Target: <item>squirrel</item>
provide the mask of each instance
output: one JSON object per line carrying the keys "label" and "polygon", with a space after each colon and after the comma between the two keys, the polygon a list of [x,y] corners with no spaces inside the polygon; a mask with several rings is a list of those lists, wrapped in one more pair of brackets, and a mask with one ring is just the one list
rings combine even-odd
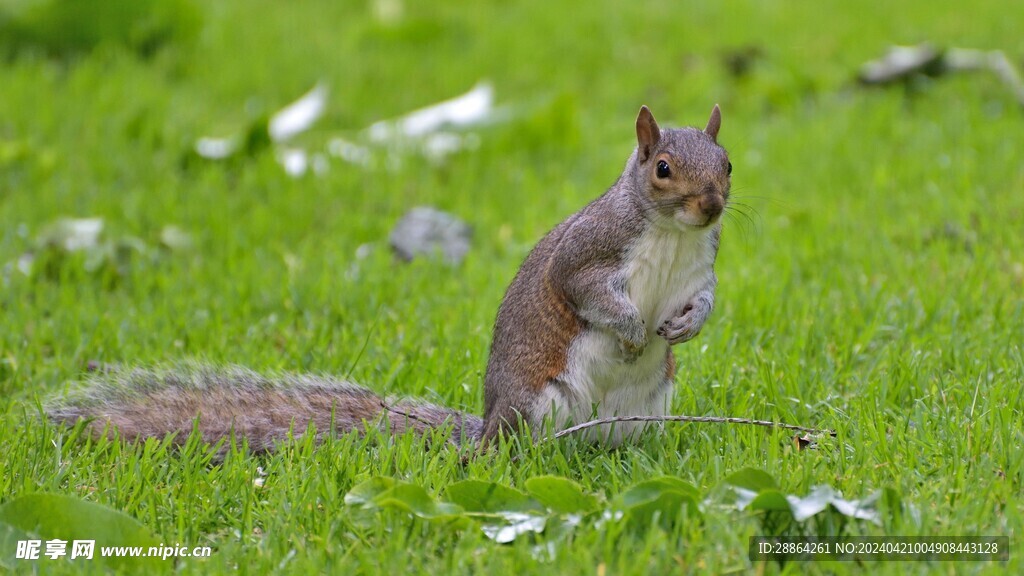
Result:
{"label": "squirrel", "polygon": [[[649,108],[642,106],[636,120],[637,145],[618,180],[602,195],[550,231],[528,255],[505,294],[497,313],[485,379],[483,418],[419,401],[384,399],[365,388],[331,377],[292,374],[264,376],[243,368],[219,369],[194,365],[168,369],[108,368],[94,372],[85,388],[47,408],[50,419],[69,426],[85,418],[89,433],[136,440],[171,436],[180,445],[194,428],[212,445],[232,436],[245,439],[251,451],[268,451],[294,431],[299,436],[311,423],[320,435],[386,425],[395,435],[410,430],[420,433],[449,425],[452,443],[486,444],[525,425],[536,432],[551,424],[557,429],[608,416],[666,415],[673,398],[676,366],[671,347],[696,337],[712,311],[717,280],[713,268],[719,246],[722,215],[728,202],[732,167],[726,150],[717,143],[722,114],[715,104],[705,128],[660,129]],[[639,436],[645,422],[618,422],[588,429],[588,440],[612,447]]]}

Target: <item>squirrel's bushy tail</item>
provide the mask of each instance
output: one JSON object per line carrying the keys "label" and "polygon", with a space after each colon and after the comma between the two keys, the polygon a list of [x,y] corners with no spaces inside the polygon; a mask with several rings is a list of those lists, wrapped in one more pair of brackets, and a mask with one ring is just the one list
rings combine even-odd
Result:
{"label": "squirrel's bushy tail", "polygon": [[128,440],[160,439],[175,433],[175,442],[181,444],[189,437],[196,423],[204,441],[213,444],[223,439],[245,439],[252,451],[267,452],[291,434],[301,436],[312,422],[318,435],[388,426],[395,435],[411,430],[421,433],[440,426],[452,426],[451,440],[456,443],[480,440],[483,424],[480,418],[443,407],[414,401],[386,401],[369,390],[339,379],[323,376],[288,374],[262,375],[240,367],[218,368],[195,365],[179,365],[171,368],[130,368],[106,367],[91,374],[84,386],[48,407],[47,414],[55,422],[71,425],[82,419],[89,420],[88,428],[93,437],[115,433]]}

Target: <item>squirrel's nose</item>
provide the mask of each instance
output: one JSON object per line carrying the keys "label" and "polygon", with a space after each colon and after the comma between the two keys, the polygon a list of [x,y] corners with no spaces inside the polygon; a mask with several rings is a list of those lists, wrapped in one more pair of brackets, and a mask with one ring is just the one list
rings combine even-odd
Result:
{"label": "squirrel's nose", "polygon": [[724,202],[720,195],[716,193],[709,193],[701,196],[698,207],[709,223],[715,220],[724,211]]}

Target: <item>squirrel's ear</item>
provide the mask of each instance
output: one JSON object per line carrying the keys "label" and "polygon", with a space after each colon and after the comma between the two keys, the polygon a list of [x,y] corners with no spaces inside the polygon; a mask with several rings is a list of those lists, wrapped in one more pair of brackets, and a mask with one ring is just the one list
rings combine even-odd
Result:
{"label": "squirrel's ear", "polygon": [[652,152],[657,145],[660,139],[660,130],[652,114],[647,106],[642,106],[638,115],[636,122],[636,128],[639,150],[639,158],[642,163],[648,160]]}
{"label": "squirrel's ear", "polygon": [[721,113],[718,104],[716,104],[713,109],[707,125],[704,130],[705,133],[710,136],[713,140],[717,141],[717,137],[721,124]]}

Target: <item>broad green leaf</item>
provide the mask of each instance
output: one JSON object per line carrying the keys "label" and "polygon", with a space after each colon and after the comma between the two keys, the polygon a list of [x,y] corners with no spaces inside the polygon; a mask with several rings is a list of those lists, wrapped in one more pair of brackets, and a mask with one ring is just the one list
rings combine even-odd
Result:
{"label": "broad green leaf", "polygon": [[425,519],[446,519],[459,516],[464,512],[459,506],[443,502],[439,503],[421,487],[411,484],[397,481],[387,477],[375,477],[352,488],[345,497],[345,504],[366,510],[383,509],[398,510]]}
{"label": "broad green leaf", "polygon": [[647,525],[657,517],[661,525],[667,529],[673,525],[684,515],[693,518],[700,518],[701,514],[698,504],[699,493],[695,487],[677,478],[671,477],[662,477],[638,483],[619,496],[619,500],[628,518],[635,523]]}
{"label": "broad green leaf", "polygon": [[619,496],[622,502],[626,507],[632,506],[658,498],[662,494],[667,491],[672,491],[687,495],[695,500],[700,497],[698,490],[690,484],[675,477],[665,476],[641,482],[632,486]]}
{"label": "broad green leaf", "polygon": [[436,502],[421,486],[405,483],[398,483],[392,488],[374,498],[375,503],[382,508],[392,508],[407,512],[424,519],[441,519],[459,516],[463,512],[462,508],[456,505],[444,502]]}
{"label": "broad green leaf", "polygon": [[375,499],[382,494],[395,486],[396,482],[393,478],[385,477],[374,477],[355,486],[345,495],[344,500],[346,505],[368,508],[376,507]]}
{"label": "broad green leaf", "polygon": [[783,493],[777,490],[764,490],[750,503],[750,510],[758,510],[778,512],[785,512],[788,516],[793,516],[793,511],[787,498]]}
{"label": "broad green leaf", "polygon": [[789,501],[783,493],[777,490],[764,490],[751,501],[749,508],[752,512],[756,512],[763,534],[773,536],[791,533],[795,528],[800,534],[800,526],[795,522]]}
{"label": "broad green leaf", "polygon": [[525,486],[529,493],[541,503],[555,512],[566,514],[586,514],[597,510],[599,503],[597,496],[584,493],[579,485],[565,478],[552,476],[533,477],[526,481]]}
{"label": "broad green leaf", "polygon": [[764,471],[752,468],[745,468],[727,477],[726,481],[736,496],[735,506],[740,510],[744,510],[757,497],[760,492],[767,490],[777,490],[777,485],[774,478]]}
{"label": "broad green leaf", "polygon": [[662,492],[657,498],[632,506],[626,510],[627,517],[634,522],[648,526],[657,516],[659,522],[664,528],[669,529],[674,525],[684,516],[698,519],[702,516],[697,502],[688,494],[669,489]]}
{"label": "broad green leaf", "polygon": [[777,484],[774,478],[768,473],[758,469],[752,468],[745,468],[730,475],[726,480],[729,485],[758,493],[764,490],[777,489]]}
{"label": "broad green leaf", "polygon": [[[160,546],[161,542],[143,525],[129,515],[96,503],[87,502],[71,496],[55,494],[37,493],[16,498],[0,507],[0,527],[0,541],[21,537],[18,532],[29,533],[42,540],[62,540],[67,542],[68,559],[73,540],[91,540],[95,542],[93,560],[76,559],[66,561],[97,562],[112,568],[149,572],[173,568],[173,561],[163,560],[158,557],[129,557],[101,556],[101,547],[142,547],[145,554],[150,547]],[[6,549],[3,553],[6,559]]]}
{"label": "broad green leaf", "polygon": [[447,488],[446,493],[448,499],[463,508],[468,512],[476,513],[495,514],[514,512],[544,512],[543,506],[522,492],[513,488],[479,480],[465,480],[451,485]]}

